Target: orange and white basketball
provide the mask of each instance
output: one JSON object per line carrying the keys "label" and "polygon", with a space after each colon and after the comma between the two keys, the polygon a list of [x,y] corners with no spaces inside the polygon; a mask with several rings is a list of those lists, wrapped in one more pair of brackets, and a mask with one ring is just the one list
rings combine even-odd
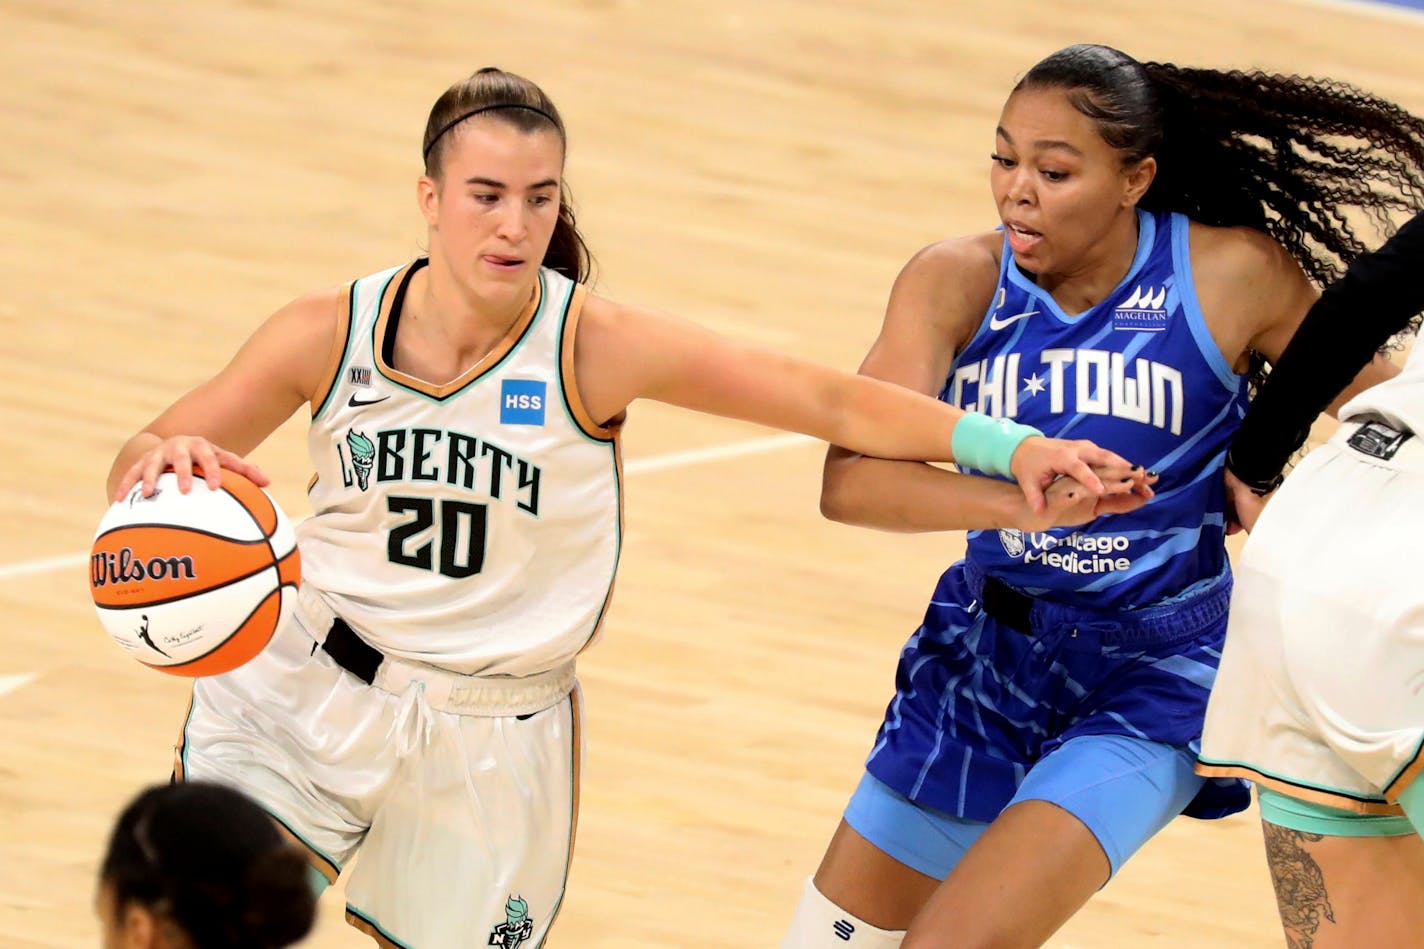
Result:
{"label": "orange and white basketball", "polygon": [[113,639],[139,662],[182,677],[214,675],[236,668],[260,652],[294,609],[300,577],[300,562],[294,531],[286,515],[265,491],[242,475],[224,469],[221,489],[211,490],[196,473],[189,493],[180,493],[174,473],[160,475],[154,495],[144,498],[138,485],[124,499],[112,505],[99,524],[92,547],[91,592],[101,623]]}

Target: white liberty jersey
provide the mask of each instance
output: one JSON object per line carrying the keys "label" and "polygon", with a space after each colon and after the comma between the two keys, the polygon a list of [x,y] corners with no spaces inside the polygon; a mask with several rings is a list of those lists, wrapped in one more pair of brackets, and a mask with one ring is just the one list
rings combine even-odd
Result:
{"label": "white liberty jersey", "polygon": [[1377,416],[1397,428],[1417,434],[1424,434],[1424,354],[1420,354],[1424,347],[1416,343],[1404,367],[1398,375],[1361,392],[1342,407],[1338,414],[1341,421]]}
{"label": "white liberty jersey", "polygon": [[573,376],[573,346],[585,288],[550,270],[540,269],[535,296],[507,335],[485,358],[448,383],[438,386],[405,374],[390,365],[407,285],[425,259],[356,280],[348,290],[344,348],[330,361],[328,390],[316,396],[308,443],[317,474],[308,493],[316,513],[297,527],[306,584],[311,584],[360,636],[383,653],[470,675],[533,675],[565,664],[593,640],[609,600],[621,543],[621,468],[617,427],[601,427],[586,415]]}

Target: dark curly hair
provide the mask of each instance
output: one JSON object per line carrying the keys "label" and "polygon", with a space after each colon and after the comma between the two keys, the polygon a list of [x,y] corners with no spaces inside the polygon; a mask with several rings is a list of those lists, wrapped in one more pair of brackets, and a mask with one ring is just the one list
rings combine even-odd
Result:
{"label": "dark curly hair", "polygon": [[196,949],[277,949],[299,941],[312,929],[316,904],[302,852],[285,840],[271,818],[242,793],[216,784],[193,782],[150,787],[139,794],[118,817],[100,869],[100,882],[111,887],[118,910],[137,902],[178,925]]}
{"label": "dark curly hair", "polygon": [[[1284,247],[1316,284],[1323,286],[1338,278],[1351,261],[1394,231],[1396,217],[1424,208],[1424,121],[1387,100],[1334,80],[1250,71],[1187,68],[1168,63],[1142,63],[1114,48],[1082,43],[1053,53],[1029,70],[1014,89],[1063,89],[1076,109],[1095,121],[1101,136],[1130,163],[1155,155],[1157,175],[1139,203],[1145,210],[1180,212],[1205,225],[1250,227],[1267,233]],[[1409,327],[1417,331],[1422,317],[1416,314]],[[1361,229],[1376,232],[1368,242]]]}

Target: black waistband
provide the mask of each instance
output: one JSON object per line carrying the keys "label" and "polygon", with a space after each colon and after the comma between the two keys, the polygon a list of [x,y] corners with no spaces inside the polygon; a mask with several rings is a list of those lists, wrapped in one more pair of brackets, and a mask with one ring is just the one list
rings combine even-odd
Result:
{"label": "black waistband", "polygon": [[343,619],[335,618],[321,647],[342,668],[367,684],[372,684],[378,669],[384,658],[383,654],[360,638]]}
{"label": "black waistband", "polygon": [[1074,637],[1091,635],[1097,641],[1112,645],[1145,644],[1164,645],[1198,636],[1214,628],[1226,614],[1232,585],[1229,570],[1188,594],[1174,597],[1149,606],[1126,610],[1102,609],[1059,603],[1032,596],[984,573],[972,560],[962,561],[965,581],[986,614],[1002,625],[1028,635],[1040,635],[1062,627],[1072,628]]}
{"label": "black waistband", "polygon": [[1011,587],[994,577],[985,575],[980,596],[983,610],[1002,624],[1023,633],[1032,633],[1032,618],[1033,598]]}

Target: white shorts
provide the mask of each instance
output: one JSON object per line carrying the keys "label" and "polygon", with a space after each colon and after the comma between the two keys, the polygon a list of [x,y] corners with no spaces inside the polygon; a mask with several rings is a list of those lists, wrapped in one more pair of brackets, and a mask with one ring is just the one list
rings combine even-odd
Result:
{"label": "white shorts", "polygon": [[1343,424],[1330,442],[1311,452],[1268,504],[1240,556],[1224,652],[1207,711],[1198,772],[1212,776],[1240,776],[1296,798],[1366,814],[1399,814],[1392,802],[1424,767],[1420,753],[1424,730],[1424,569],[1413,543],[1416,532],[1424,532],[1424,435],[1399,441],[1386,426],[1356,421]]}
{"label": "white shorts", "polygon": [[230,674],[196,680],[192,705],[177,752],[176,777],[215,780],[243,789],[269,811],[311,852],[315,866],[333,880],[359,848],[360,855],[346,882],[347,920],[382,945],[404,949],[459,949],[488,945],[532,949],[542,943],[563,896],[576,820],[579,765],[582,754],[577,683],[544,710],[522,715],[460,715],[431,705],[451,688],[429,688],[414,676],[399,694],[366,684],[338,666],[306,630],[299,613],[255,659]]}

